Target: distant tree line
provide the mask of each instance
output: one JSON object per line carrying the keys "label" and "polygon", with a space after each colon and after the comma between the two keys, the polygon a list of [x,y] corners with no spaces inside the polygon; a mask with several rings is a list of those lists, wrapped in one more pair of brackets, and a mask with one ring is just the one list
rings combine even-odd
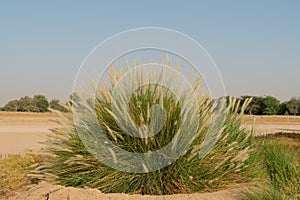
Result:
{"label": "distant tree line", "polygon": [[[276,98],[272,96],[264,96],[266,97],[258,96],[242,96],[236,99],[241,100],[241,106],[245,100],[249,98],[253,98],[252,99],[251,103],[247,106],[245,110],[245,114],[254,115],[300,115],[300,97],[296,98],[296,97],[290,99],[289,101],[281,102]],[[40,94],[32,97],[26,96],[23,97],[18,100],[13,100],[7,103],[4,107],[0,108],[1,111],[27,112],[47,112],[52,109],[53,110],[57,110],[63,112],[68,112],[67,106],[56,99],[54,99],[49,102],[45,96]],[[77,95],[74,93],[70,95],[70,99],[76,99]],[[69,104],[73,103],[69,100]]]}
{"label": "distant tree line", "polygon": [[254,115],[300,115],[300,97],[296,98],[296,97],[290,99],[289,101],[281,102],[279,100],[272,96],[267,96],[263,97],[259,96],[240,96],[242,97],[238,98],[241,102],[241,106],[246,99],[251,98],[252,98],[252,100],[245,110],[245,114]]}
{"label": "distant tree line", "polygon": [[20,112],[49,112],[51,108],[53,110],[57,110],[63,112],[68,112],[68,110],[65,105],[61,104],[58,99],[54,99],[49,102],[45,96],[40,94],[32,97],[26,96],[22,97],[18,100],[13,100],[8,102],[4,107],[0,108],[1,111]]}

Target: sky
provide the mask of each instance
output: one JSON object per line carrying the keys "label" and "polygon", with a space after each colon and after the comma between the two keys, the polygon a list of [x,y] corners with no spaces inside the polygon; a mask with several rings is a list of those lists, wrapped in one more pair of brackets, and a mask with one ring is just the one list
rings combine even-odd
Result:
{"label": "sky", "polygon": [[199,1],[161,1],[157,0],[145,1],[130,0],[116,1],[91,1],[68,0],[36,1],[30,0],[24,1],[18,0],[0,1],[0,107],[10,100],[17,99],[26,95],[44,94],[49,99],[57,98],[63,101],[68,97],[72,90],[77,71],[84,59],[95,46],[107,38],[122,31],[142,27],[162,27],[177,30],[190,36],[202,45],[209,53],[217,65],[223,78],[227,94],[235,96],[248,95],[272,95],[283,101],[295,96],[300,96],[300,37],[300,1],[255,0]]}

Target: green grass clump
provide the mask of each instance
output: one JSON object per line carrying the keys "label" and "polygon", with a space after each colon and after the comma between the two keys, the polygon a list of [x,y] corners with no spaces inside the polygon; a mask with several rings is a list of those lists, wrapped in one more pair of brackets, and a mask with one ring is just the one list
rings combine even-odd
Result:
{"label": "green grass clump", "polygon": [[298,157],[298,153],[293,151],[290,147],[285,144],[274,144],[270,143],[265,145],[266,164],[270,177],[271,183],[275,188],[279,190],[284,190],[288,194],[294,194],[300,191],[300,176],[299,165],[297,162]]}
{"label": "green grass clump", "polygon": [[250,191],[245,192],[245,195],[246,199],[251,200],[291,200],[291,197],[287,195],[283,192],[272,187],[265,187],[262,189],[257,189]]}
{"label": "green grass clump", "polygon": [[[201,92],[201,78],[189,83],[196,97],[198,105],[189,104],[188,93],[184,88],[178,88],[179,100],[166,88],[149,83],[133,93],[124,95],[131,95],[128,104],[119,104],[114,101],[110,86],[114,86],[125,72],[121,69],[117,70],[111,67],[109,82],[102,82],[97,91],[94,108],[89,97],[87,100],[78,96],[80,103],[74,101],[72,106],[86,108],[85,123],[75,129],[71,116],[65,115],[68,125],[64,128],[55,130],[47,142],[48,146],[43,152],[44,163],[31,173],[37,174],[46,179],[59,184],[67,186],[96,188],[105,193],[153,194],[157,195],[164,194],[187,193],[206,191],[213,191],[229,187],[238,183],[249,182],[261,166],[253,156],[255,147],[252,135],[247,133],[241,126],[242,121],[239,112],[239,102],[234,99],[230,99],[230,104],[225,108],[224,119],[219,119],[222,126],[214,128],[215,134],[221,133],[217,141],[210,153],[200,159],[197,153],[203,148],[202,144],[212,122],[211,118],[214,108],[213,101]],[[138,153],[143,153],[160,149],[173,139],[177,131],[181,131],[180,124],[194,122],[199,122],[196,132],[192,133],[194,123],[187,127],[186,135],[194,134],[194,139],[183,155],[173,162],[161,169],[144,173],[131,173],[113,169],[98,161],[86,148],[77,132],[79,130],[85,130],[88,134],[80,137],[91,137],[92,133],[100,132],[95,127],[91,125],[92,121],[89,117],[89,111],[96,113],[98,123],[106,136],[115,145],[129,152]],[[150,137],[142,138],[133,137],[125,132],[123,128],[118,125],[118,121],[130,118],[130,123],[138,124],[141,128],[157,122],[155,117],[151,116],[150,108],[155,105],[161,105],[165,110],[166,120],[163,126],[157,134]],[[156,74],[149,73],[133,68],[133,75],[130,80],[137,81],[150,77],[155,81],[163,77],[172,82],[179,77],[170,76],[169,72],[162,70]],[[122,114],[125,106],[129,107],[129,115],[115,115],[112,109],[113,104],[117,106],[117,110]],[[90,149],[97,148],[97,139]],[[109,151],[106,159],[112,159],[112,155]],[[150,134],[146,131],[140,131],[141,134]],[[188,103],[179,104],[181,100]],[[188,113],[183,116],[179,113]],[[154,163],[145,163],[149,166]],[[167,61],[167,67],[171,63]],[[242,107],[246,106],[248,101]]]}
{"label": "green grass clump", "polygon": [[280,200],[291,199],[296,199],[300,193],[300,166],[298,161],[299,157],[299,151],[295,150],[291,144],[286,142],[284,144],[281,139],[283,138],[276,139],[273,135],[272,137],[266,137],[269,139],[263,139],[263,141],[260,141],[262,153],[262,158],[264,161],[264,166],[267,171],[269,183],[261,189],[249,191],[246,192],[245,195],[249,200],[254,200],[258,199],[267,200],[271,200],[276,199]]}

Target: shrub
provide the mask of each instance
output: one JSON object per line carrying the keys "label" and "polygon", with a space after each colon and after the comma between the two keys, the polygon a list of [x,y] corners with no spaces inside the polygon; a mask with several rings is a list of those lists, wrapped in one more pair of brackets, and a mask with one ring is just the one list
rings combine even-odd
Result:
{"label": "shrub", "polygon": [[[81,97],[81,102],[73,102],[73,106],[81,106],[89,111],[95,111],[100,125],[105,135],[118,147],[134,153],[141,153],[160,149],[171,140],[179,129],[179,124],[194,121],[200,122],[191,145],[182,156],[162,169],[145,173],[131,173],[113,169],[98,161],[85,147],[76,130],[81,129],[87,129],[92,133],[80,137],[87,137],[100,131],[91,125],[92,121],[88,114],[82,113],[86,118],[83,125],[75,129],[71,116],[65,115],[67,127],[55,130],[47,142],[48,146],[43,152],[46,156],[43,165],[31,173],[43,175],[46,179],[62,185],[80,187],[89,187],[96,188],[106,193],[119,193],[162,194],[189,193],[203,191],[211,191],[228,187],[237,183],[249,181],[255,168],[261,167],[254,162],[248,162],[254,148],[253,137],[241,128],[241,115],[238,114],[239,102],[232,98],[225,111],[225,118],[223,126],[215,128],[214,134],[220,133],[220,137],[211,152],[200,159],[197,152],[205,147],[201,145],[208,132],[208,128],[211,123],[211,115],[215,107],[212,106],[212,100],[199,91],[201,81],[198,79],[191,84],[197,96],[197,101],[199,105],[199,110],[195,110],[197,106],[189,104],[179,105],[174,95],[164,88],[149,84],[135,91],[130,98],[129,105],[130,116],[134,123],[141,125],[149,125],[149,108],[155,104],[160,104],[165,108],[167,117],[164,125],[158,134],[149,138],[137,138],[129,135],[118,125],[117,120],[121,120],[122,116],[115,116],[112,110],[113,98],[111,90],[106,85],[114,85],[124,73],[122,69],[118,70],[111,68],[109,83],[103,82],[97,90],[97,96],[94,109],[90,95],[88,99]],[[133,80],[141,80],[147,76],[156,78],[163,77],[170,81],[176,79],[163,70],[157,74],[148,74],[133,67]],[[181,117],[179,113],[194,109],[195,114]],[[105,142],[95,140],[93,148],[97,148],[98,142]],[[108,152],[107,159],[113,159],[112,154]],[[250,101],[246,101],[243,107],[244,109]],[[181,98],[185,98],[186,92],[183,92]],[[187,135],[192,133],[186,131]]]}

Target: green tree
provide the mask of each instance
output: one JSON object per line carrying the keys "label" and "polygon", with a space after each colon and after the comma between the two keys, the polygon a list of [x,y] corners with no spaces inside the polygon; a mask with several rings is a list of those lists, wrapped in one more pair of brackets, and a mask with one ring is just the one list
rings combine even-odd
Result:
{"label": "green tree", "polygon": [[290,114],[294,115],[298,115],[300,112],[300,98],[297,99],[296,97],[292,98],[287,102],[287,107]]}
{"label": "green tree", "polygon": [[35,109],[32,101],[32,98],[27,96],[25,96],[21,98],[20,99],[18,102],[18,110],[16,111],[27,112],[31,112]]}
{"label": "green tree", "polygon": [[35,108],[37,108],[37,112],[46,112],[48,111],[49,103],[45,96],[43,95],[36,95],[34,96],[32,101]]}
{"label": "green tree", "polygon": [[279,113],[280,107],[280,101],[274,97],[270,96],[268,96],[263,99],[263,114],[268,115],[275,115]]}
{"label": "green tree", "polygon": [[252,100],[245,110],[245,114],[256,115],[262,115],[263,113],[263,97],[255,96],[242,96],[241,99],[241,103],[243,103],[246,99],[251,98],[252,98]]}
{"label": "green tree", "polygon": [[3,111],[18,111],[19,104],[18,100],[13,100],[9,102],[3,107]]}
{"label": "green tree", "polygon": [[68,109],[59,102],[60,101],[56,99],[52,99],[54,100],[51,100],[50,104],[50,108],[54,110],[57,110],[63,112],[68,112]]}
{"label": "green tree", "polygon": [[284,115],[289,115],[289,110],[287,104],[287,102],[284,102],[280,104],[280,105],[279,113],[277,114]]}

